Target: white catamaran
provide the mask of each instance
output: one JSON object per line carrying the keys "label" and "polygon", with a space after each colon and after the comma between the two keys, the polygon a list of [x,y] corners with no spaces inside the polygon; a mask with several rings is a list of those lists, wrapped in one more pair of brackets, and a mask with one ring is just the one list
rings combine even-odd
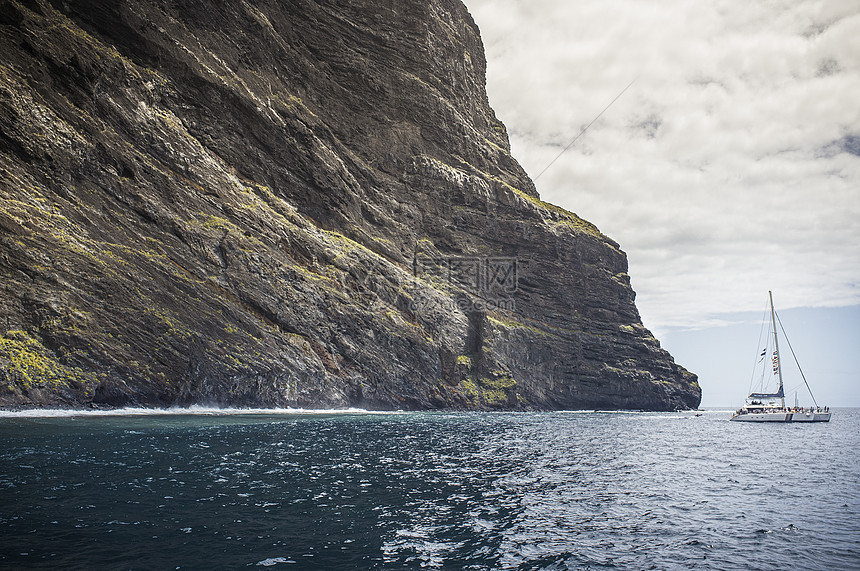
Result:
{"label": "white catamaran", "polygon": [[[779,353],[779,343],[777,331],[778,320],[773,304],[772,293],[769,291],[770,319],[773,345],[772,364],[772,375],[777,377],[779,382],[778,389],[775,393],[753,392],[747,397],[746,402],[731,418],[732,421],[754,422],[830,422],[831,413],[828,407],[820,407],[817,403],[796,358],[784,330],[782,331],[802,378],[812,399],[814,406],[807,408],[795,407],[786,407],[785,400],[782,371]],[[757,362],[761,363],[767,355],[770,347],[766,347],[760,354]],[[761,387],[765,386],[763,371]]]}

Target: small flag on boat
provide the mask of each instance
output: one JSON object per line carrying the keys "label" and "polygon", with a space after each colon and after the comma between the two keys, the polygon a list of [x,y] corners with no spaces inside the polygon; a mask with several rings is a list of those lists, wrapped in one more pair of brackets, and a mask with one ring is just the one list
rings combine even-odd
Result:
{"label": "small flag on boat", "polygon": [[773,371],[775,375],[776,373],[777,375],[779,367],[778,356],[775,351],[774,354],[772,358],[773,366]]}
{"label": "small flag on boat", "polygon": [[761,362],[766,355],[767,351],[766,347],[762,352],[760,356],[759,362]]}

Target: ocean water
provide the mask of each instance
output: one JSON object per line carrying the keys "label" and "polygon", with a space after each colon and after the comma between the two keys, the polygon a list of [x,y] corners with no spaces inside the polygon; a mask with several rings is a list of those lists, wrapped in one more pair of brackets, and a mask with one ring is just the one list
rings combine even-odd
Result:
{"label": "ocean water", "polygon": [[729,411],[695,413],[404,413],[245,411],[190,411],[98,414],[0,414],[0,569],[237,569],[241,568],[348,569],[860,569],[860,409],[836,409],[832,423],[809,425],[763,425],[728,422]]}

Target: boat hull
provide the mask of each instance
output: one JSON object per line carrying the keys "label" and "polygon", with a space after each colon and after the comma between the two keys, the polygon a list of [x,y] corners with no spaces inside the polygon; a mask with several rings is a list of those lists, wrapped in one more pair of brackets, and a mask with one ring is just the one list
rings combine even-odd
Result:
{"label": "boat hull", "polygon": [[791,422],[792,413],[778,413],[768,412],[766,413],[753,413],[737,414],[730,419],[731,421],[744,422]]}
{"label": "boat hull", "polygon": [[780,423],[797,422],[829,422],[832,414],[828,412],[800,413],[771,412],[765,413],[747,413],[735,415],[729,420],[739,422],[776,422]]}

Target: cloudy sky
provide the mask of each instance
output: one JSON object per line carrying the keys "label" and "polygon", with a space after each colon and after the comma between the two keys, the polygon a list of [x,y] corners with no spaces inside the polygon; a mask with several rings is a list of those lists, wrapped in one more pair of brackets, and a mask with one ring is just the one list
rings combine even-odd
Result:
{"label": "cloudy sky", "polygon": [[[831,308],[851,308],[835,315],[843,334],[857,334],[860,299],[860,3],[855,0],[717,0],[709,3],[681,0],[465,0],[481,30],[488,58],[488,91],[491,104],[510,132],[513,153],[536,182],[543,199],[561,205],[595,224],[628,252],[631,278],[644,323],[665,341],[731,332],[735,326],[760,317],[770,288],[780,309],[820,307],[819,313],[803,314],[813,321],[834,315]],[[544,168],[617,96],[617,101],[544,173]],[[859,354],[860,338],[854,338],[848,351]],[[845,366],[857,374],[856,359]]]}

